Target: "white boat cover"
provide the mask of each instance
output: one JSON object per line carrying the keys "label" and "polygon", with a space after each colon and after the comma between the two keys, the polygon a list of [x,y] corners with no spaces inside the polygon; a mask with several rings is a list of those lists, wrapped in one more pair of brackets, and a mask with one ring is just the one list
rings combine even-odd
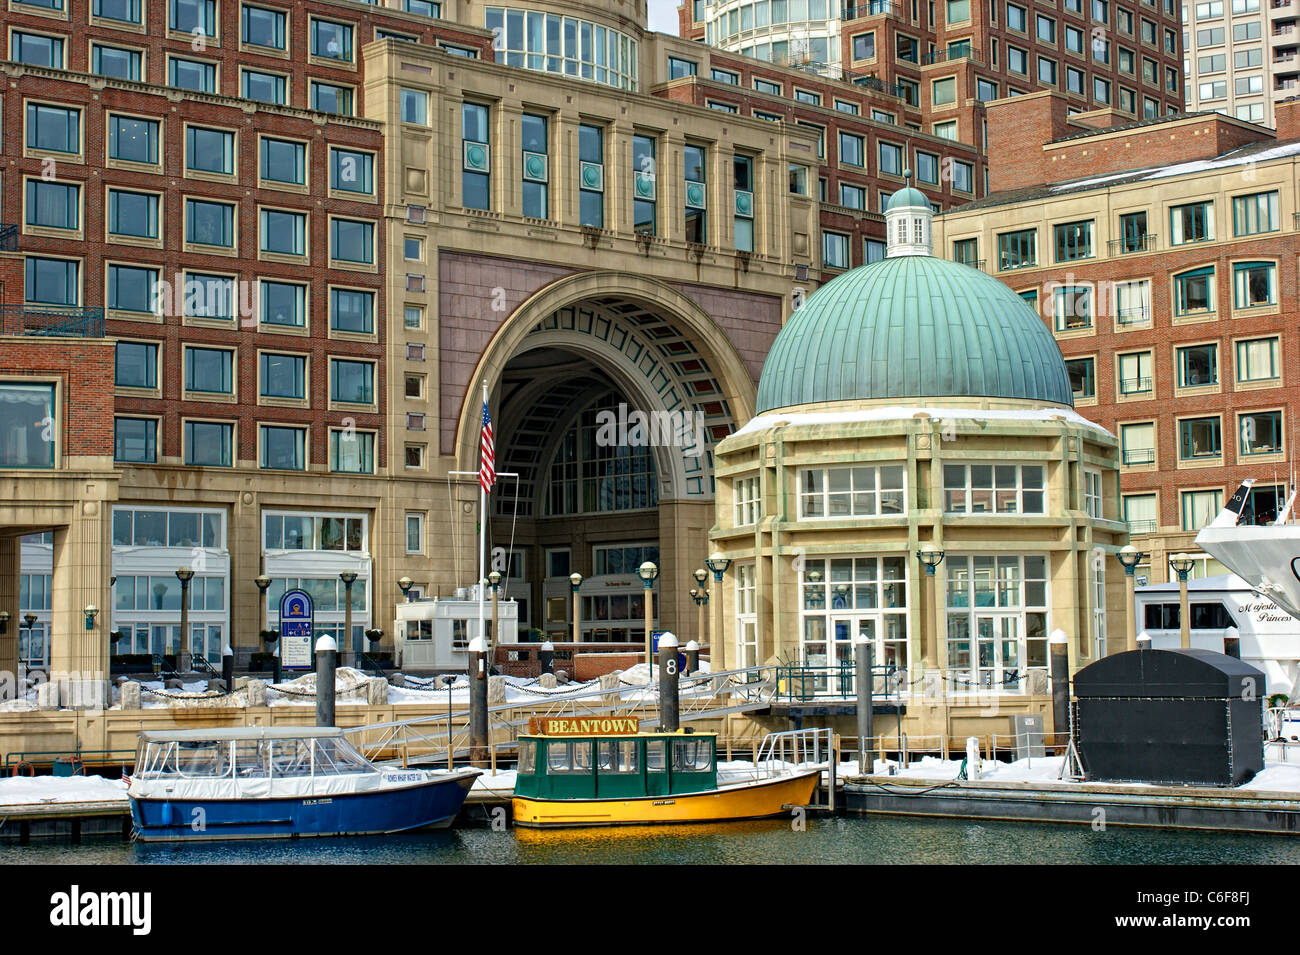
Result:
{"label": "white boat cover", "polygon": [[445,776],[435,776],[420,770],[396,770],[382,772],[274,778],[254,777],[187,778],[173,776],[145,779],[133,778],[127,792],[131,798],[178,800],[188,801],[325,797],[403,788]]}

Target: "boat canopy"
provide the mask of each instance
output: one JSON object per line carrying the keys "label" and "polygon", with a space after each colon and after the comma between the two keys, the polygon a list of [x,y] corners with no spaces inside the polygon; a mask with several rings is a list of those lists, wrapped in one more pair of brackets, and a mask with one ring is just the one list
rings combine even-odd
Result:
{"label": "boat canopy", "polygon": [[166,779],[181,780],[252,779],[275,779],[373,774],[378,772],[341,733],[274,733],[230,736],[228,731],[198,731],[181,733],[143,734],[138,750],[134,777],[139,780]]}
{"label": "boat canopy", "polygon": [[291,739],[339,737],[345,732],[340,727],[314,727],[302,726],[268,727],[249,727],[178,730],[147,730],[140,733],[140,740],[154,742],[181,741],[185,742],[208,741]]}

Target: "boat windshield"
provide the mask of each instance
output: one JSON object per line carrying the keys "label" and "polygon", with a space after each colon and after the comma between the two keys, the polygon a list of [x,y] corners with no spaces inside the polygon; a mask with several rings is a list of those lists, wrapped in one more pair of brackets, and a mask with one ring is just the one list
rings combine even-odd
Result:
{"label": "boat windshield", "polygon": [[702,772],[712,769],[712,748],[709,741],[705,739],[694,740],[672,740],[672,768],[674,772]]}
{"label": "boat windshield", "polygon": [[195,778],[233,777],[249,779],[322,776],[374,772],[375,768],[346,740],[332,737],[308,738],[190,741],[156,741],[143,744],[135,774],[140,778],[174,777]]}
{"label": "boat windshield", "polygon": [[616,773],[621,774],[632,774],[639,773],[638,744],[636,740],[603,740],[598,742],[598,767],[600,772],[604,774]]}
{"label": "boat windshield", "polygon": [[347,741],[340,738],[316,738],[316,775],[324,775],[373,772],[375,768]]}

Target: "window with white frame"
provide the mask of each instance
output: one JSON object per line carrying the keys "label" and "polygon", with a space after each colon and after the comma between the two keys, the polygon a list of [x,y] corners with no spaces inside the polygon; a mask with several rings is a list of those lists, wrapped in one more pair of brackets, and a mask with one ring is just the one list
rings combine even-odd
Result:
{"label": "window with white frame", "polygon": [[899,516],[905,513],[904,467],[900,465],[884,465],[813,469],[804,469],[800,471],[799,513],[800,519],[819,518],[833,519],[851,517]]}
{"label": "window with white frame", "polygon": [[1091,625],[1095,658],[1099,659],[1107,655],[1106,587],[1105,582],[1105,554],[1099,549],[1093,552],[1090,562],[1090,581]]}
{"label": "window with white frame", "polygon": [[1083,474],[1084,508],[1089,517],[1101,519],[1103,515],[1102,508],[1102,473],[1096,470],[1084,469]]}
{"label": "window with white frame", "polygon": [[756,523],[760,515],[759,480],[757,476],[745,478],[738,478],[733,481],[734,509],[734,522],[737,527]]}
{"label": "window with white frame", "polygon": [[[906,669],[909,665],[907,597],[907,558],[903,556],[860,557],[862,556],[807,559],[800,575],[800,658],[807,667],[832,671],[853,661],[853,644],[860,637],[872,644],[875,664]],[[838,680],[829,672],[815,676],[808,689],[838,691]]]}
{"label": "window with white frame", "polygon": [[736,564],[734,577],[735,581],[736,657],[735,668],[755,667],[758,663],[757,650],[756,579],[756,569],[753,563]]}
{"label": "window with white frame", "polygon": [[368,553],[367,517],[362,514],[315,514],[307,512],[263,512],[263,546],[265,552],[321,550]]}
{"label": "window with white frame", "polygon": [[944,565],[946,576],[947,668],[956,691],[995,688],[1014,693],[1027,692],[1029,672],[1036,670],[1046,674],[1048,663],[1048,636],[1047,557],[1040,555],[1015,556],[997,555],[948,555]]}
{"label": "window with white frame", "polygon": [[424,550],[424,514],[408,512],[406,516],[406,554],[422,554]]}
{"label": "window with white frame", "polygon": [[1040,465],[983,464],[945,464],[943,470],[944,494],[944,509],[946,513],[995,514],[1043,514],[1045,509],[1044,468]]}

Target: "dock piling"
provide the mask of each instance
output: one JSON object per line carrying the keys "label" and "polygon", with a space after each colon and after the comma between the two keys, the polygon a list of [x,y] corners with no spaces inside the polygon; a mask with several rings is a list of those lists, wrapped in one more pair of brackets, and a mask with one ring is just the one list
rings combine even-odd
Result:
{"label": "dock piling", "polygon": [[675,732],[680,728],[679,713],[679,678],[678,639],[670,632],[665,632],[659,637],[660,695],[660,711],[661,727],[668,732]]}
{"label": "dock piling", "polygon": [[337,664],[337,644],[333,637],[326,635],[317,639],[315,647],[316,657],[316,726],[321,727],[335,727],[335,675]]}

